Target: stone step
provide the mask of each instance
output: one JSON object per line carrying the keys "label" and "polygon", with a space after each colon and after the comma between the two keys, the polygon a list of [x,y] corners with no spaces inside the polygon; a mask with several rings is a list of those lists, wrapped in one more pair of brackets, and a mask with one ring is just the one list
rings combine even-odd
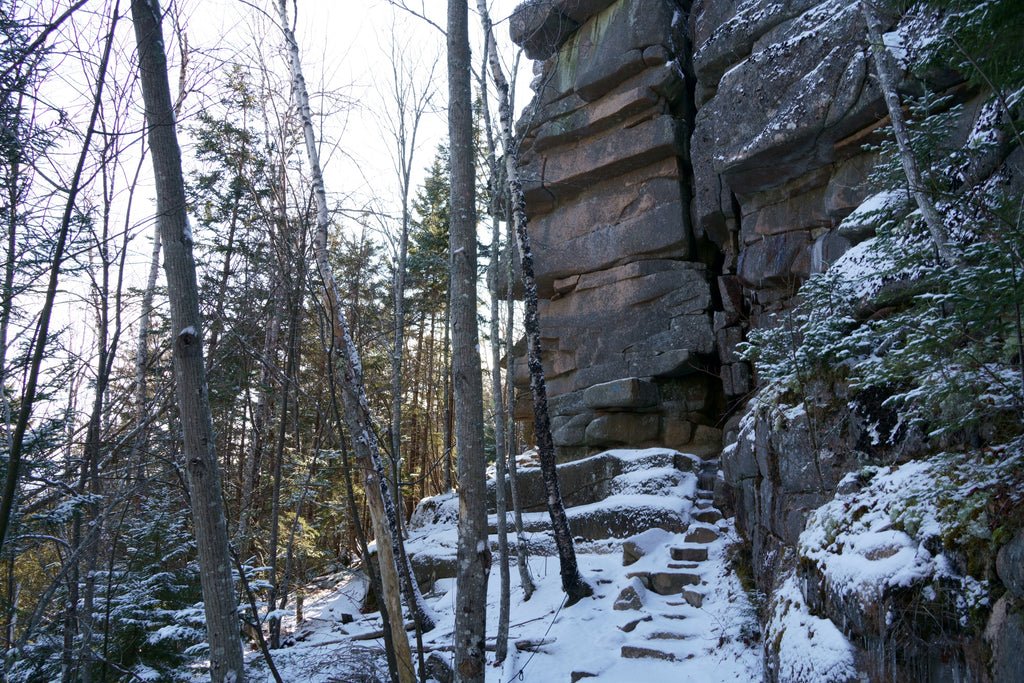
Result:
{"label": "stone step", "polygon": [[628,574],[626,578],[638,578],[646,589],[663,596],[679,595],[685,585],[700,585],[701,581],[700,575],[694,573],[673,571],[674,572],[636,572]]}
{"label": "stone step", "polygon": [[699,543],[704,544],[711,543],[717,540],[719,536],[717,529],[709,526],[700,526],[692,525],[684,538],[685,542],[690,543]]}
{"label": "stone step", "polygon": [[652,633],[648,636],[648,640],[684,640],[690,637],[689,635],[681,633],[668,631],[660,631]]}
{"label": "stone step", "polygon": [[707,547],[701,546],[686,546],[684,547],[674,547],[670,549],[670,553],[672,560],[683,562],[702,562],[708,560],[708,551]]}
{"label": "stone step", "polygon": [[699,562],[671,562],[667,564],[667,568],[672,570],[685,569],[697,569],[701,566]]}
{"label": "stone step", "polygon": [[696,520],[703,523],[713,524],[724,518],[722,514],[717,508],[711,507],[698,509],[693,516]]}
{"label": "stone step", "polygon": [[657,659],[667,661],[676,661],[676,657],[671,653],[652,648],[624,645],[621,649],[621,657],[627,659]]}

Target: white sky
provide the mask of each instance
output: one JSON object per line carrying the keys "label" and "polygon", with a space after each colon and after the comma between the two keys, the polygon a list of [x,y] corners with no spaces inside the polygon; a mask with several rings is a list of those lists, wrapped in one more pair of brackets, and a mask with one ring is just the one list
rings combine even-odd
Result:
{"label": "white sky", "polygon": [[[382,90],[390,80],[390,43],[393,39],[423,70],[436,59],[434,111],[423,118],[417,139],[411,196],[415,195],[438,144],[447,136],[446,105],[447,96],[445,39],[438,29],[382,0],[363,3],[320,0],[298,0],[298,20],[296,28],[307,84],[314,99],[312,106],[330,112],[323,121],[322,160],[329,193],[346,196],[346,209],[375,199],[389,205],[392,211],[398,206],[399,188],[391,154],[391,141],[381,125],[380,113],[389,101]],[[286,67],[276,26],[254,7],[264,8],[276,20],[275,6],[267,0],[257,0],[251,4],[236,0],[184,0],[191,48],[225,57],[250,52],[256,34],[265,55]],[[494,0],[491,11],[500,47],[511,59],[515,48],[508,39],[507,17],[519,0]],[[441,27],[445,27],[447,3],[442,0],[408,0],[409,5]],[[530,61],[523,58],[516,105],[521,108],[529,100]],[[470,3],[470,19],[475,61],[480,59],[480,33],[475,1]],[[355,105],[344,111],[321,98],[316,102],[315,92],[337,95]]]}

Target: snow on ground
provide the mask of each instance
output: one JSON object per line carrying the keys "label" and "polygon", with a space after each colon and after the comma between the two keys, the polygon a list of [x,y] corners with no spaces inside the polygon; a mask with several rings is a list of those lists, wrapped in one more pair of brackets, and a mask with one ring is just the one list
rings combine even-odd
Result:
{"label": "snow on ground", "polygon": [[795,571],[791,570],[773,596],[771,616],[766,627],[766,639],[778,642],[778,676],[781,681],[816,681],[820,683],[843,682],[857,679],[853,647],[832,621],[811,615],[798,585]]}
{"label": "snow on ground", "polygon": [[[689,680],[704,683],[761,680],[762,667],[755,612],[735,575],[728,570],[727,547],[737,541],[731,519],[718,522],[720,538],[708,545],[708,561],[697,563],[702,585],[688,587],[705,595],[700,608],[689,606],[679,595],[663,596],[641,588],[642,609],[615,611],[613,605],[625,587],[640,583],[630,573],[670,571],[670,548],[688,545],[682,535],[660,530],[646,532],[636,539],[647,553],[636,563],[623,567],[622,539],[577,543],[577,558],[582,575],[595,589],[593,597],[564,608],[557,557],[533,555],[529,565],[538,591],[525,603],[517,569],[511,566],[511,608],[509,654],[503,665],[493,664],[493,651],[489,654],[488,683],[534,682],[568,682],[573,672],[594,673],[596,681],[629,683]],[[333,683],[387,678],[382,639],[352,640],[381,630],[379,614],[359,615],[358,604],[365,586],[357,575],[338,575],[321,582],[334,584],[305,597],[304,622],[296,626],[294,616],[284,618],[283,628],[290,646],[272,653],[284,681],[303,683]],[[424,636],[424,649],[439,652],[450,661],[454,629],[455,579],[440,579],[425,597],[438,620],[437,628]],[[455,549],[455,521],[447,511],[453,501],[442,501],[431,515],[434,525],[411,544],[410,550],[446,555]],[[499,572],[496,564],[489,575],[487,608],[488,646],[493,647],[498,618]],[[623,645],[651,648],[672,656],[674,660],[621,658]],[[252,681],[272,681],[258,652],[248,654]],[[516,641],[547,641],[535,652],[517,650]],[[344,615],[352,615],[355,620],[343,624]]]}

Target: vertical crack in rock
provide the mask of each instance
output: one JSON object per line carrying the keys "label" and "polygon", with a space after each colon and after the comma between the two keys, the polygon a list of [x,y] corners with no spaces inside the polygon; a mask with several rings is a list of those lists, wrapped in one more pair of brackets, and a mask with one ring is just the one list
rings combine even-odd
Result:
{"label": "vertical crack in rock", "polygon": [[[539,179],[525,186],[533,243],[546,247],[535,254],[548,384],[551,393],[556,445],[562,458],[578,457],[612,445],[667,445],[711,452],[717,450],[720,434],[714,426],[723,409],[716,336],[712,324],[720,296],[716,290],[723,260],[715,243],[694,234],[692,203],[695,190],[689,150],[696,112],[689,32],[690,3],[667,0],[619,0],[615,2],[533,2],[512,35],[545,61],[533,86],[536,93],[522,148],[524,177]],[[657,399],[640,405],[592,404],[582,400],[584,391],[598,385],[627,383],[637,380],[652,388]],[[551,16],[570,12],[579,28],[558,36],[557,51],[525,36],[523,25],[550,26]]]}

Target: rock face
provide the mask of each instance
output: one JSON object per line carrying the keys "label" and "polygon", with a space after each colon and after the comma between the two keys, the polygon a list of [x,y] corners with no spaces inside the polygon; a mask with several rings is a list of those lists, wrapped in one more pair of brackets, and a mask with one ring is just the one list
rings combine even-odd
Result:
{"label": "rock face", "polygon": [[[657,444],[675,447],[692,443],[699,426],[710,427],[723,406],[722,383],[708,380],[707,371],[717,374],[715,252],[697,243],[691,225],[691,189],[686,159],[693,118],[686,74],[690,57],[688,29],[682,7],[669,0],[566,0],[524,3],[513,16],[511,32],[532,57],[546,60],[539,66],[522,155],[531,237],[535,252],[546,374],[552,401],[556,445],[563,460],[579,457],[608,446]],[[600,398],[596,384],[606,393],[623,390],[623,398]],[[525,367],[518,380],[525,385]]]}
{"label": "rock face", "polygon": [[[771,593],[786,567],[780,558],[791,557],[810,512],[833,498],[844,475],[883,458],[906,458],[920,448],[920,439],[908,432],[894,451],[878,452],[870,437],[885,411],[848,405],[839,387],[809,387],[810,414],[739,415],[754,385],[751,369],[736,352],[750,328],[768,326],[772,314],[786,312],[799,285],[873,232],[852,214],[873,192],[866,178],[879,160],[863,146],[876,140],[887,111],[875,83],[858,2],[835,0],[532,0],[518,8],[510,24],[512,36],[536,62],[533,101],[521,123],[523,170],[539,291],[542,341],[556,449],[561,460],[577,459],[608,447],[662,445],[714,457],[727,441],[717,499],[731,505],[739,528],[753,546],[754,575],[761,589]],[[1022,636],[1021,539],[1017,538],[999,554],[999,575],[1009,591],[993,612],[985,646],[998,655],[988,663],[998,681],[1022,676],[1018,653]],[[943,90],[976,110],[971,94],[940,73],[933,84],[912,83],[900,72],[901,88]],[[521,360],[515,381],[524,389],[529,383]],[[531,408],[523,404],[516,416],[530,420]],[[927,668],[939,679],[953,668]],[[821,415],[828,415],[829,429],[818,430]],[[912,36],[914,28],[888,26]],[[976,652],[956,662],[979,661]],[[868,618],[851,612],[841,620]]]}
{"label": "rock face", "polygon": [[[614,444],[687,446],[699,425],[716,425],[729,405],[752,389],[750,368],[735,352],[749,324],[764,324],[767,314],[783,310],[801,281],[841,255],[859,235],[832,230],[870,194],[865,178],[876,160],[862,149],[884,115],[884,102],[870,77],[864,26],[857,5],[843,0],[788,0],[774,3],[659,0],[543,0],[524,3],[513,16],[510,33],[536,60],[535,98],[524,117],[523,169],[538,282],[546,372],[556,420],[556,443],[563,458],[579,457]],[[594,385],[635,377],[654,384],[662,396],[653,405],[592,407],[581,403],[581,393]],[[627,413],[646,417],[604,419],[610,413]],[[526,387],[524,366],[517,381]],[[530,419],[525,404],[519,417]]]}
{"label": "rock face", "polygon": [[[869,77],[864,25],[855,4],[839,1],[790,0],[778,3],[651,0],[544,0],[524,3],[511,18],[511,35],[537,60],[534,99],[523,119],[522,161],[539,293],[546,376],[552,401],[556,445],[562,459],[577,458],[613,445],[690,447],[701,428],[717,425],[730,404],[753,388],[750,368],[735,352],[750,323],[761,324],[767,314],[783,309],[801,280],[824,267],[851,246],[851,237],[832,231],[869,194],[865,178],[875,160],[861,148],[884,114],[884,103]],[[592,405],[582,395],[597,384],[631,381],[652,385],[659,397],[642,405]],[[522,361],[516,382],[528,385]],[[531,410],[523,404],[518,417],[529,419]],[[702,431],[712,445],[719,435]]]}

